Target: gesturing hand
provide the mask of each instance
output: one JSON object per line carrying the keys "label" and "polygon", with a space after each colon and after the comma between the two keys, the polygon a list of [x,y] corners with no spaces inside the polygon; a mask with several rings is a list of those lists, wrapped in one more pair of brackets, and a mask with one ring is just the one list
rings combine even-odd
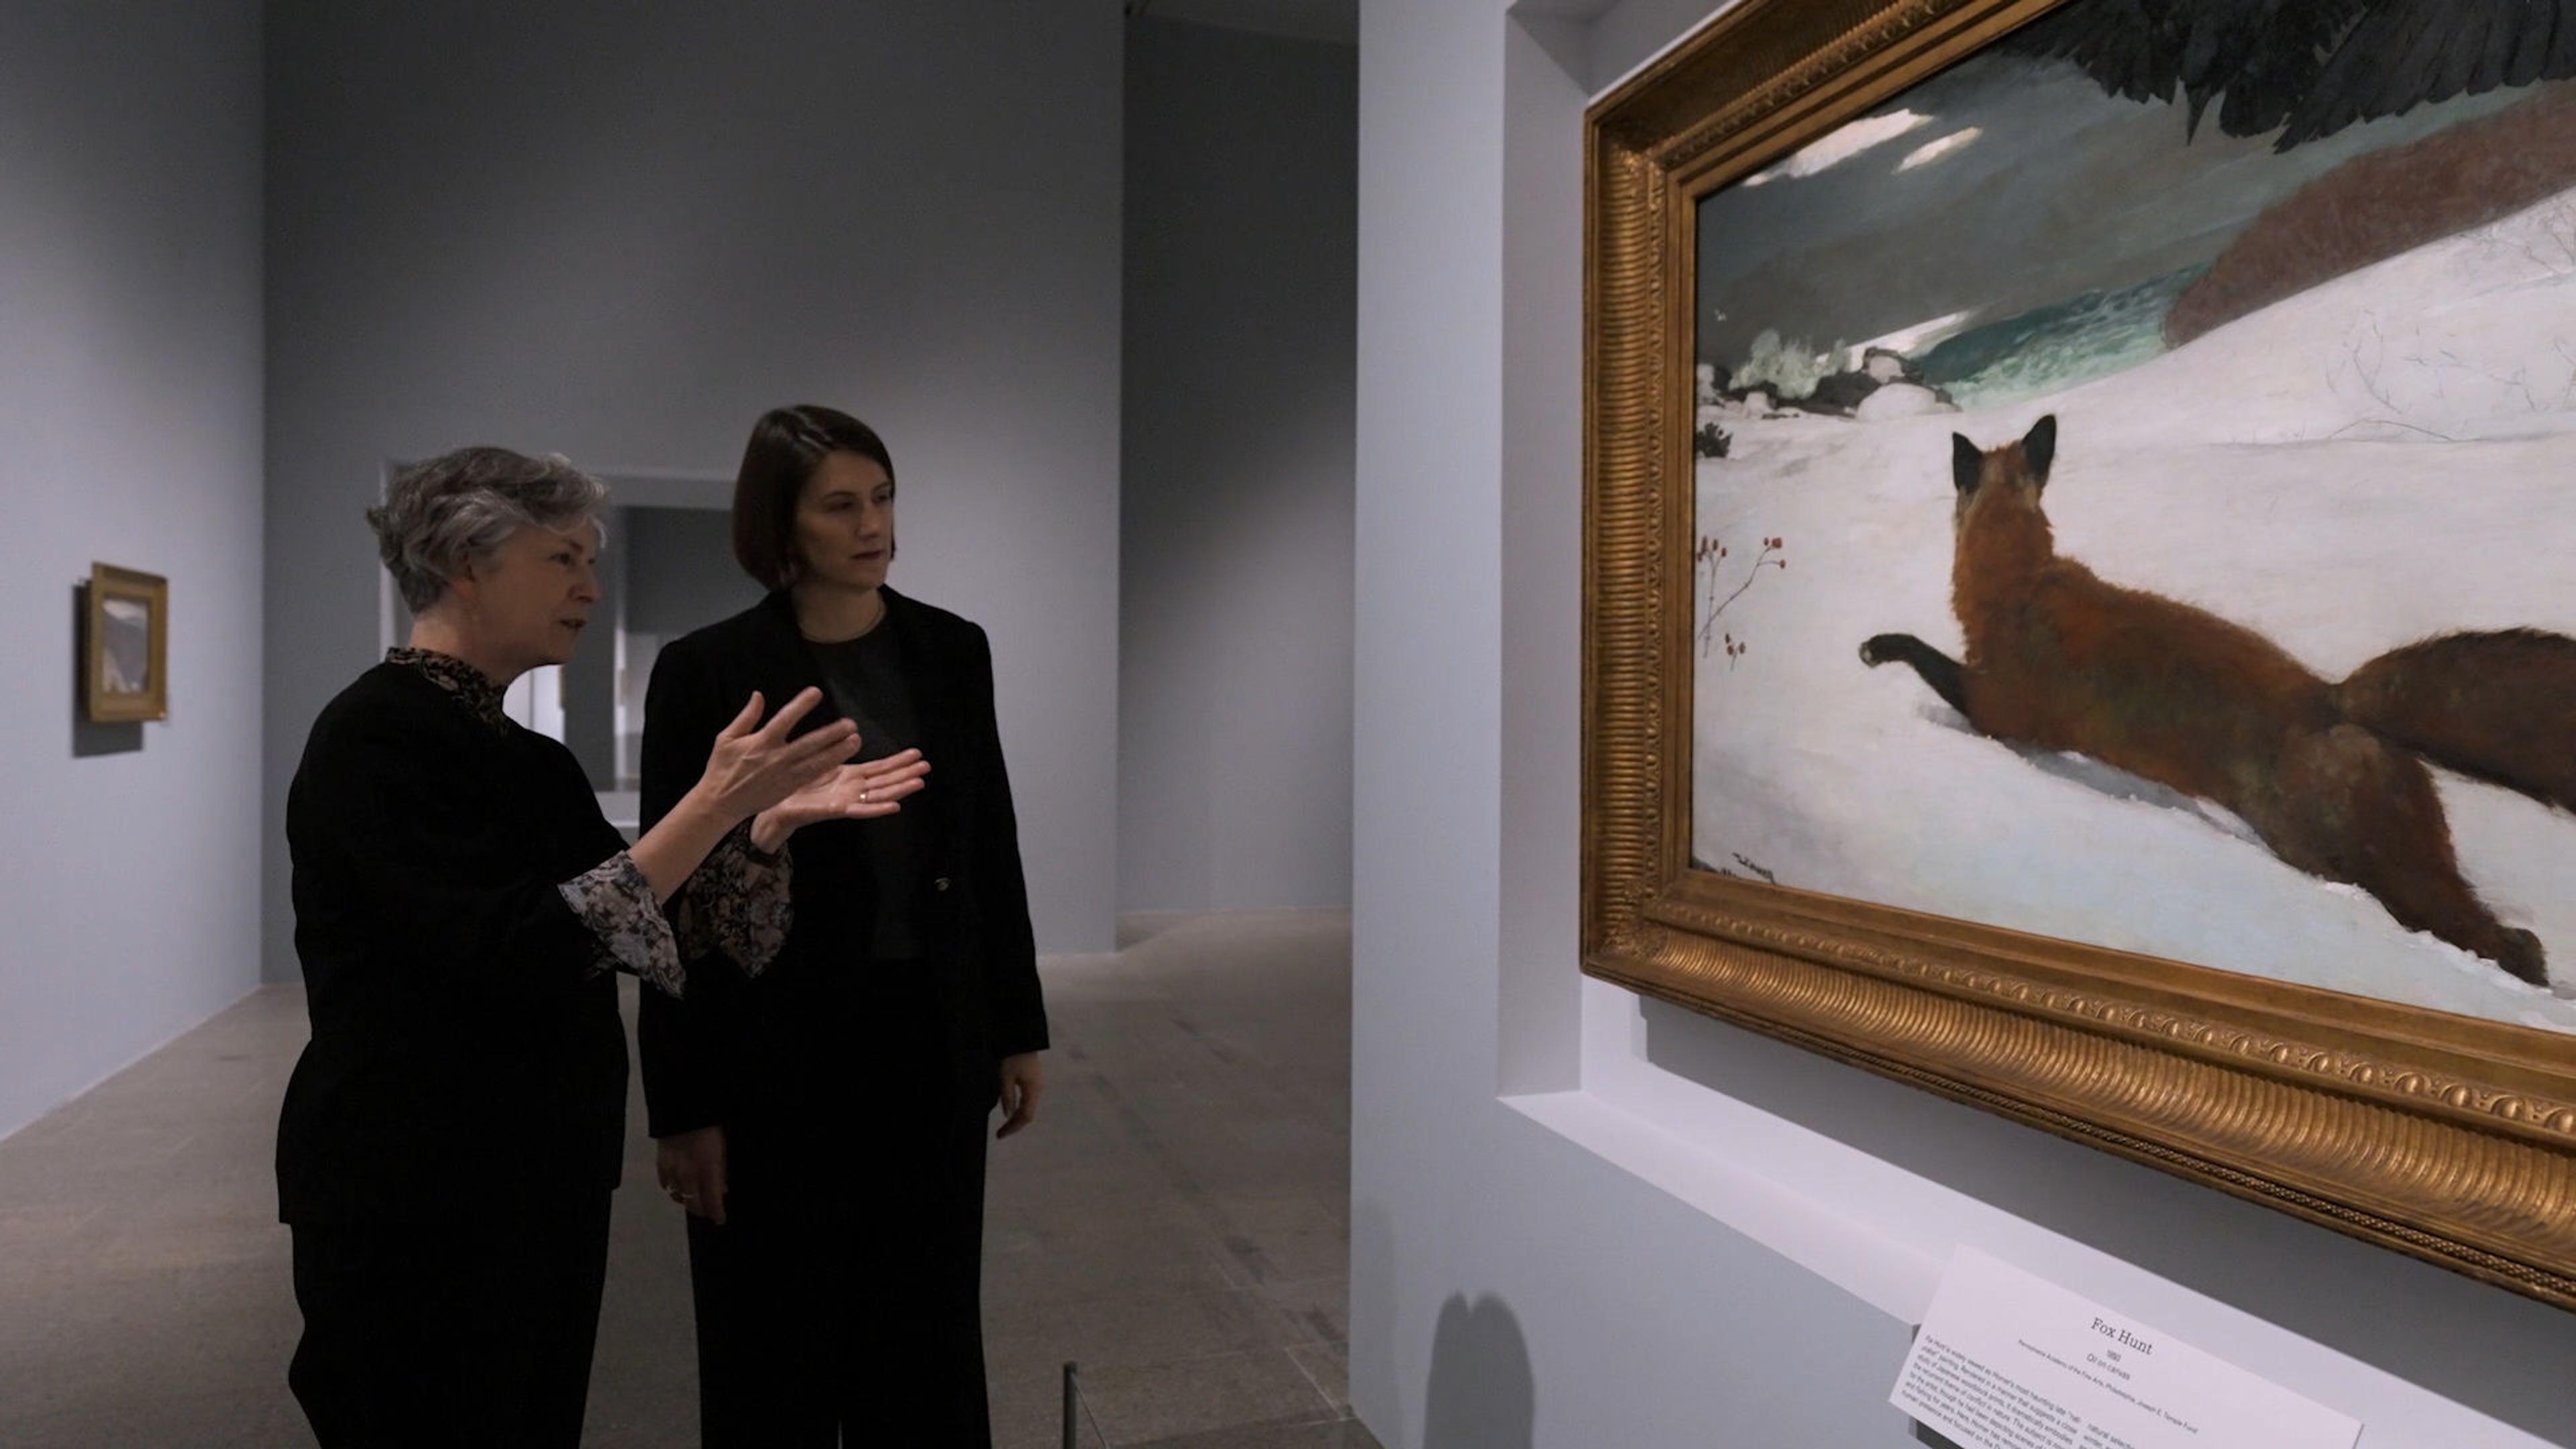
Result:
{"label": "gesturing hand", "polygon": [[768,809],[813,782],[826,778],[855,752],[859,743],[856,726],[848,720],[837,721],[791,740],[793,727],[821,701],[821,691],[810,686],[776,711],[765,725],[758,724],[764,701],[756,690],[738,715],[718,734],[697,790],[724,820],[740,820]]}
{"label": "gesturing hand", "polygon": [[756,817],[753,844],[774,852],[787,836],[805,825],[833,819],[870,820],[898,812],[903,799],[921,790],[930,767],[917,748],[879,760],[840,765],[800,788]]}

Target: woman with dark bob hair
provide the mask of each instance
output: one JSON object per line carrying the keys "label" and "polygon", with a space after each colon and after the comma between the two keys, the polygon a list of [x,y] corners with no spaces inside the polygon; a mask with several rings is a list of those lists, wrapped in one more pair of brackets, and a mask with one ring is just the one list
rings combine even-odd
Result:
{"label": "woman with dark bob hair", "polygon": [[[294,1291],[306,1323],[288,1379],[322,1446],[578,1445],[624,1133],[626,1055],[612,970],[640,975],[648,998],[673,1000],[765,969],[788,928],[789,834],[814,821],[889,817],[921,781],[917,758],[872,767],[843,764],[861,745],[847,721],[794,734],[821,694],[737,695],[655,826],[630,847],[603,816],[582,768],[561,744],[518,726],[502,712],[504,689],[523,672],[568,659],[594,602],[602,486],[564,461],[469,447],[402,471],[370,516],[386,564],[416,618],[408,642],[343,690],[316,719],[287,801],[293,902],[313,1033],[286,1091],[276,1155],[282,1219],[292,1227]],[[669,918],[660,904],[687,882],[689,908]],[[764,725],[764,697],[788,700]]]}
{"label": "woman with dark bob hair", "polygon": [[731,974],[683,999],[648,996],[638,1021],[645,1091],[663,1182],[686,1207],[699,1351],[703,1444],[711,1449],[883,1444],[915,1449],[986,1449],[990,1442],[978,1304],[986,1123],[998,1100],[1006,1138],[1033,1120],[1047,1038],[1014,817],[995,718],[991,650],[977,625],[884,587],[895,548],[893,463],[878,434],[843,412],[808,405],[767,412],[753,429],[736,484],[733,519],[736,558],[771,593],[760,605],[666,645],[652,670],[643,745],[643,819],[678,808],[692,765],[724,723],[723,702],[749,690],[825,692],[813,718],[858,721],[863,756],[917,747],[934,773],[900,816],[818,826],[799,839],[794,924],[772,967],[755,980]]}

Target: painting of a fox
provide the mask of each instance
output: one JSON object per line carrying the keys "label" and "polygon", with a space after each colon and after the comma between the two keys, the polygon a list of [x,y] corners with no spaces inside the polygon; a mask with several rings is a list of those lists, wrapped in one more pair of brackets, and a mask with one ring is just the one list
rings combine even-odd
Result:
{"label": "painting of a fox", "polygon": [[1956,661],[1909,634],[1878,634],[1860,647],[1865,664],[1906,663],[1980,734],[2008,743],[2081,754],[2235,812],[2285,864],[2371,893],[2397,922],[2483,957],[2524,981],[2547,984],[2542,946],[2531,932],[2502,923],[2463,877],[2428,763],[2518,791],[2562,809],[2576,809],[2576,639],[2535,630],[2445,634],[2383,654],[2338,684],[2325,680],[2263,634],[2168,596],[2109,583],[2057,551],[2042,501],[2056,453],[2056,419],[2048,416],[2015,441],[1989,451],[1953,434],[1955,548],[1950,591],[1966,649]]}

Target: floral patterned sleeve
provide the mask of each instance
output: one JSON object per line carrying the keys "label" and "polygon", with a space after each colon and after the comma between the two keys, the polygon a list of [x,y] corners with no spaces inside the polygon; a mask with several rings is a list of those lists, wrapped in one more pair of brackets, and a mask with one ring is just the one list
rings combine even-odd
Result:
{"label": "floral patterned sleeve", "polygon": [[718,953],[728,958],[747,976],[756,977],[770,964],[784,944],[792,917],[789,899],[793,864],[785,848],[774,856],[760,851],[750,843],[748,822],[729,833],[709,855],[673,901],[672,919],[682,960],[698,960]]}
{"label": "floral patterned sleeve", "polygon": [[560,884],[557,888],[578,918],[590,929],[600,945],[593,972],[615,969],[632,973],[673,998],[682,996],[685,982],[681,954],[672,929],[641,870],[628,853],[621,851],[591,870]]}

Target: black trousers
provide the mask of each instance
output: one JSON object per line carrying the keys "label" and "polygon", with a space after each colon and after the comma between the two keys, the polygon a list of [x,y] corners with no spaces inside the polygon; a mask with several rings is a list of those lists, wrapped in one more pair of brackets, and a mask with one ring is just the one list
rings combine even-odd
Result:
{"label": "black trousers", "polygon": [[294,1289],[306,1325],[289,1370],[289,1382],[322,1449],[404,1449],[466,1445],[577,1449],[580,1440],[606,1266],[610,1197],[604,1194],[520,1220],[473,1224],[296,1224],[292,1228]]}
{"label": "black trousers", "polygon": [[[844,1076],[794,1110],[729,1119],[727,1223],[687,1219],[697,1332],[703,1449],[829,1449],[837,1443],[910,1449],[988,1449],[991,1443],[980,1320],[980,1275],[987,1134],[996,1088],[990,1056],[937,1032],[881,1033],[869,1050],[840,1052]],[[929,1009],[881,976],[859,1010]]]}

